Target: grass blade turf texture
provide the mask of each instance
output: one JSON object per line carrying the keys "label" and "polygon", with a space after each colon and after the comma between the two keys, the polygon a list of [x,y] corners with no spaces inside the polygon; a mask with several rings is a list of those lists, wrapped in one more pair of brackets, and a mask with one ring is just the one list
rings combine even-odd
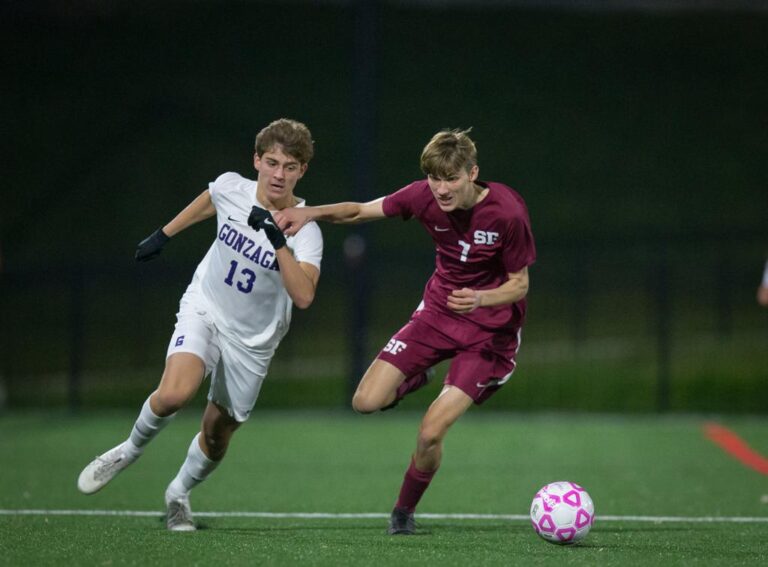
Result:
{"label": "grass blade turf texture", "polygon": [[[210,513],[197,518],[202,529],[192,534],[167,533],[162,520],[164,489],[177,470],[199,422],[193,408],[188,409],[149,446],[143,457],[95,496],[82,496],[74,486],[79,471],[92,457],[127,436],[134,414],[11,414],[0,417],[0,511],[0,565],[204,564],[251,565],[533,564],[540,565],[756,565],[768,561],[768,477],[744,466],[706,438],[703,419],[688,417],[652,417],[556,416],[471,412],[453,428],[447,440],[443,465],[418,508],[419,536],[387,537],[386,522],[415,442],[420,414],[404,412],[362,417],[347,413],[256,413],[234,438],[228,457],[211,478],[192,493],[192,511]],[[571,548],[555,546],[538,539],[526,518],[535,490],[556,479],[581,483],[596,501],[597,521],[583,545]],[[757,418],[726,418],[719,421],[738,434],[757,452],[768,455],[768,421]],[[258,517],[252,513],[327,513],[331,517]],[[719,518],[714,521],[672,521],[668,518]],[[486,515],[478,518],[445,517],[458,514]],[[20,515],[21,510],[61,511]],[[117,515],[77,515],[96,510]]]}

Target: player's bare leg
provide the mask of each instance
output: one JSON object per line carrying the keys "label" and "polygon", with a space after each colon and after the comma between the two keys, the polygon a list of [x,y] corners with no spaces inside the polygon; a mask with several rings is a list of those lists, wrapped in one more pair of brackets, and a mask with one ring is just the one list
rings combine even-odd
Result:
{"label": "player's bare leg", "polygon": [[420,388],[428,383],[434,375],[434,370],[431,368],[424,372],[412,377],[406,377],[400,370],[390,363],[377,358],[368,369],[358,385],[352,403],[354,410],[360,413],[369,413],[381,410],[391,409],[407,394]]}
{"label": "player's bare leg", "polygon": [[413,460],[418,470],[435,472],[441,463],[443,440],[449,429],[473,404],[472,398],[458,388],[446,384],[436,400],[431,404],[422,420],[417,440],[417,445]]}
{"label": "player's bare leg", "polygon": [[240,425],[225,409],[214,403],[209,401],[203,416],[201,430],[191,442],[186,458],[177,475],[169,485],[165,493],[165,501],[167,509],[167,529],[174,531],[194,531],[196,527],[193,521],[189,498],[190,490],[205,480],[215,469],[223,458],[233,434]]}
{"label": "player's bare leg", "polygon": [[360,413],[372,413],[394,402],[398,388],[407,377],[400,370],[390,363],[377,358],[370,366],[359,383],[352,401],[353,409]]}
{"label": "player's bare leg", "polygon": [[158,388],[146,400],[132,429],[129,438],[96,458],[84,468],[78,479],[78,488],[82,493],[91,494],[101,489],[124,469],[140,457],[145,447],[174,416],[176,411],[182,407],[194,396],[204,377],[205,369],[203,361],[195,355],[188,353],[178,353],[169,357]]}
{"label": "player's bare leg", "polygon": [[165,369],[158,387],[149,398],[149,402],[152,412],[161,417],[169,416],[185,406],[195,395],[205,376],[205,366],[203,360],[196,355],[182,352],[174,354],[167,358]]}
{"label": "player's bare leg", "polygon": [[207,457],[214,461],[218,461],[222,460],[228,448],[231,439],[235,431],[240,427],[241,423],[231,417],[227,411],[216,404],[212,402],[208,402],[207,406],[202,419],[202,431],[203,435],[200,444]]}
{"label": "player's bare leg", "polygon": [[409,467],[406,472],[399,496],[391,517],[389,529],[389,534],[412,535],[415,531],[414,510],[441,463],[443,440],[449,429],[471,406],[473,402],[472,398],[456,387],[447,385],[443,389],[438,397],[430,406],[421,423],[417,440],[417,446]]}

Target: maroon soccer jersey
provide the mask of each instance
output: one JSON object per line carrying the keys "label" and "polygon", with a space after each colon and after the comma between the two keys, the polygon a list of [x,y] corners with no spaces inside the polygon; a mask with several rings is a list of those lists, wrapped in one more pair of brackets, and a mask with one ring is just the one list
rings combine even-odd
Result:
{"label": "maroon soccer jersey", "polygon": [[424,296],[424,310],[433,310],[472,322],[488,331],[516,334],[523,323],[526,309],[525,299],[510,305],[478,308],[468,314],[458,314],[447,308],[446,301],[452,291],[465,287],[478,290],[497,288],[508,280],[508,274],[519,271],[535,261],[536,252],[527,209],[521,196],[508,186],[493,182],[476,182],[490,190],[485,198],[468,210],[457,210],[447,213],[440,210],[426,179],[409,184],[383,200],[383,211],[388,217],[399,216],[406,220],[416,216],[436,244],[436,269],[426,285]]}

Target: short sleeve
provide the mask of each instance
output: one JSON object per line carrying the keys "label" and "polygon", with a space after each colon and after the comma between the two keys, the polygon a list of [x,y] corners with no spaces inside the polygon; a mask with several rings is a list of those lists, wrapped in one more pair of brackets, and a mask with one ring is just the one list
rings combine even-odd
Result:
{"label": "short sleeve", "polygon": [[503,263],[505,268],[508,273],[515,273],[534,263],[536,258],[536,253],[535,244],[529,220],[527,213],[523,212],[512,219],[509,226],[507,233],[506,243],[503,254]]}
{"label": "short sleeve", "polygon": [[214,200],[214,204],[216,201],[216,197],[223,192],[225,192],[228,188],[235,187],[242,178],[238,173],[232,172],[227,172],[220,175],[213,181],[209,183],[208,190]]}
{"label": "short sleeve", "polygon": [[419,182],[414,182],[385,197],[382,206],[382,210],[387,217],[401,216],[405,221],[411,218],[415,215],[415,205],[418,201],[420,195]]}
{"label": "short sleeve", "polygon": [[320,270],[323,251],[323,240],[321,231],[316,222],[310,222],[300,229],[298,233],[288,243],[292,248],[295,259],[299,262],[305,262],[313,265]]}

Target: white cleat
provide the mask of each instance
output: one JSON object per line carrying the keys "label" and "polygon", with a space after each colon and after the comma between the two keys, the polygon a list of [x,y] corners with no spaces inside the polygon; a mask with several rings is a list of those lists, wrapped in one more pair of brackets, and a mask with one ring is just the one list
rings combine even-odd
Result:
{"label": "white cleat", "polygon": [[189,498],[170,498],[167,491],[165,497],[167,512],[167,519],[166,521],[167,529],[171,531],[183,532],[194,531],[197,529],[193,521],[192,516]]}
{"label": "white cleat", "polygon": [[83,494],[93,494],[102,488],[108,483],[121,471],[136,460],[138,457],[128,457],[123,448],[124,443],[123,443],[111,449],[105,453],[97,457],[83,469],[78,479],[77,487]]}

